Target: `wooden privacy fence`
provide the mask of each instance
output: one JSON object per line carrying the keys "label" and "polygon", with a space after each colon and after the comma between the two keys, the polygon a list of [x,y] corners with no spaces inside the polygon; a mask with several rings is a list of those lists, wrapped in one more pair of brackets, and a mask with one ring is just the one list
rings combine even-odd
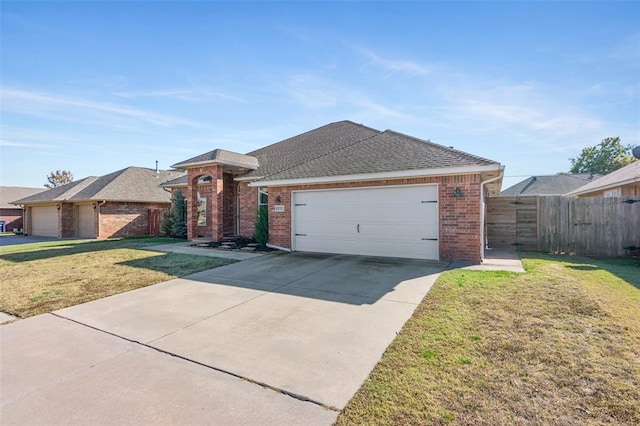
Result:
{"label": "wooden privacy fence", "polygon": [[490,248],[569,253],[598,256],[624,256],[640,249],[640,199],[636,197],[592,198],[576,198],[557,196],[550,197],[496,197],[487,199],[486,227],[487,243]]}

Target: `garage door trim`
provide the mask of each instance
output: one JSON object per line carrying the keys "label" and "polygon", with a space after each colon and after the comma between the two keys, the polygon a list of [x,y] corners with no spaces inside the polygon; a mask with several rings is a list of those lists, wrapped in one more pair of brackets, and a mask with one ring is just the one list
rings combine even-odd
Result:
{"label": "garage door trim", "polygon": [[[400,190],[404,188],[417,187],[430,188],[436,192],[429,195],[435,195],[435,199],[421,204],[434,206],[435,210],[431,215],[425,217],[425,226],[427,226],[431,217],[432,230],[435,225],[435,235],[429,235],[434,238],[421,238],[421,240],[435,243],[435,247],[431,245],[430,254],[425,258],[439,260],[439,228],[440,224],[439,209],[439,185],[436,183],[428,183],[426,184],[390,185],[364,186],[341,188],[318,188],[295,190],[291,191],[290,207],[291,209],[291,246],[293,251],[300,250],[296,235],[298,223],[297,211],[300,205],[296,206],[298,196],[296,195],[301,193],[324,192],[336,192],[357,191],[383,189],[391,191],[395,189]],[[375,254],[363,253],[365,255],[371,255],[375,256]],[[390,256],[387,254],[381,254],[378,256]],[[406,256],[397,256],[401,258]],[[365,204],[364,208],[367,208]]]}

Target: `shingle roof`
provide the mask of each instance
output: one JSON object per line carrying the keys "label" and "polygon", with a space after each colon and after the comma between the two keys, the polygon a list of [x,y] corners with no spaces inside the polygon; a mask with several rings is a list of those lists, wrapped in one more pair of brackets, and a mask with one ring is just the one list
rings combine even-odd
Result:
{"label": "shingle roof", "polygon": [[9,203],[16,200],[30,196],[46,190],[46,188],[20,187],[10,186],[0,186],[0,208],[6,208],[15,209],[17,206]]}
{"label": "shingle roof", "polygon": [[637,182],[640,182],[640,161],[636,161],[628,165],[608,174],[593,182],[588,183],[568,193],[567,195],[578,195],[602,190],[624,185]]}
{"label": "shingle roof", "polygon": [[360,140],[354,143],[337,148],[327,153],[288,168],[264,178],[269,181],[318,177],[376,173],[470,166],[480,166],[498,164],[494,161],[490,160],[390,130],[386,130]]}
{"label": "shingle roof", "polygon": [[246,173],[243,177],[254,178],[269,176],[340,149],[381,133],[379,131],[350,121],[341,121],[326,125],[249,153],[247,154],[258,158],[259,164],[258,169]]}
{"label": "shingle roof", "polygon": [[162,188],[160,184],[181,175],[181,172],[173,171],[161,171],[157,173],[152,169],[136,167],[129,167],[101,177],[89,177],[16,201],[20,204],[39,203],[50,201],[75,201],[92,200],[99,201],[103,200],[114,201],[145,202],[170,202],[170,194]]}
{"label": "shingle roof", "polygon": [[214,150],[183,161],[172,166],[175,168],[180,168],[195,164],[209,162],[219,162],[225,164],[243,165],[249,168],[258,168],[258,159],[250,155],[241,154],[221,149],[216,149]]}
{"label": "shingle roof", "polygon": [[557,175],[532,176],[506,189],[498,195],[502,197],[525,196],[545,196],[564,195],[588,183],[601,178],[601,175],[581,174],[561,174]]}

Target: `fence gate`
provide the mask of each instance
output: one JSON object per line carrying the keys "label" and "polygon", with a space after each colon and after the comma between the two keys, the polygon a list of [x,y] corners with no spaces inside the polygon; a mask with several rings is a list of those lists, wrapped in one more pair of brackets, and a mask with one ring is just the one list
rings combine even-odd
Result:
{"label": "fence gate", "polygon": [[148,211],[148,236],[157,236],[161,235],[161,223],[164,218],[165,210],[158,208],[149,208]]}
{"label": "fence gate", "polygon": [[486,226],[487,246],[495,249],[524,250],[537,250],[537,197],[494,197],[487,199]]}

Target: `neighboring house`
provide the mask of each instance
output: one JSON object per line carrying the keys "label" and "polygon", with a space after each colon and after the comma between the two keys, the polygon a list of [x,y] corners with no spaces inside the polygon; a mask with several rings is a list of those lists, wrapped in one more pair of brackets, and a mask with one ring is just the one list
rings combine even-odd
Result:
{"label": "neighboring house", "polygon": [[0,186],[0,221],[4,221],[6,231],[21,230],[23,226],[24,210],[18,206],[11,204],[11,201],[30,196],[36,194],[45,190],[45,188],[19,187],[9,186]]}
{"label": "neighboring house", "polygon": [[513,197],[536,196],[562,196],[580,187],[601,177],[601,175],[588,173],[586,174],[563,174],[539,176],[532,176],[502,191],[498,197]]}
{"label": "neighboring house", "polygon": [[567,194],[568,196],[587,197],[619,197],[640,196],[640,161],[636,161],[628,165],[608,174],[597,180],[586,184]]}
{"label": "neighboring house", "polygon": [[252,236],[258,205],[268,205],[269,246],[287,250],[476,262],[480,262],[483,254],[483,234],[484,196],[499,194],[504,168],[497,162],[389,130],[380,131],[348,121],[330,124],[246,154],[240,154],[218,149],[178,163],[172,166],[187,171],[187,176],[167,182],[163,186],[184,191],[188,201],[188,235],[189,239],[204,238],[220,241],[225,234]]}
{"label": "neighboring house", "polygon": [[26,212],[25,221],[25,233],[30,235],[62,237],[101,238],[155,235],[159,234],[159,223],[163,214],[170,206],[171,193],[159,185],[181,175],[178,171],[158,171],[151,169],[136,167],[129,167],[101,177],[89,177],[21,199],[11,202],[23,206]]}

